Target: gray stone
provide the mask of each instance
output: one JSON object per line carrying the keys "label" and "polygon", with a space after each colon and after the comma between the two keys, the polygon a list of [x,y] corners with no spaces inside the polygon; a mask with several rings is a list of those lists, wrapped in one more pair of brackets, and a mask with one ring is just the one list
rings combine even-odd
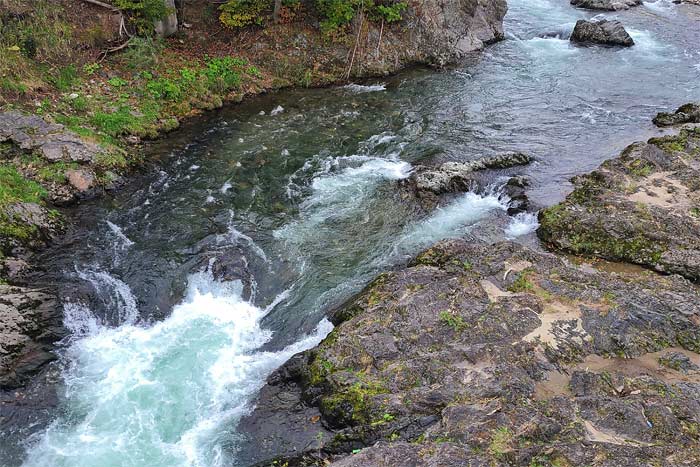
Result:
{"label": "gray stone", "polygon": [[35,151],[49,161],[54,162],[58,161],[71,162],[92,162],[98,154],[104,152],[104,148],[97,144],[84,140],[74,133],[67,130],[61,125],[47,122],[42,118],[36,115],[26,115],[16,111],[0,112],[0,142],[10,141],[24,150]]}
{"label": "gray stone", "polygon": [[[656,371],[648,359],[667,346],[682,347],[684,354],[699,362],[700,289],[681,277],[640,272],[616,273],[576,265],[557,255],[535,251],[511,242],[492,244],[450,239],[424,252],[410,266],[381,275],[360,294],[330,316],[336,328],[319,346],[297,355],[269,377],[253,412],[242,420],[238,428],[256,442],[241,449],[242,465],[271,465],[273,459],[291,465],[373,466],[396,465],[529,465],[547,459],[554,465],[695,465],[700,459],[695,423],[700,422],[700,376],[670,368]],[[606,459],[610,463],[598,464],[596,459]]]}
{"label": "gray stone", "polygon": [[604,20],[596,21],[578,20],[575,26],[570,39],[573,42],[581,44],[593,44],[617,46],[623,46],[628,47],[634,45],[634,41],[619,21],[610,21]]}
{"label": "gray stone", "polygon": [[700,104],[694,103],[688,103],[678,108],[675,112],[671,113],[662,112],[657,114],[653,121],[654,125],[661,127],[677,125],[688,123],[700,123]]}
{"label": "gray stone", "polygon": [[630,9],[632,7],[642,5],[642,0],[570,0],[571,5],[581,8],[594,10],[615,11]]}
{"label": "gray stone", "polygon": [[5,285],[0,285],[0,388],[11,388],[20,386],[26,382],[27,378],[35,374],[47,363],[55,359],[51,344],[64,335],[61,323],[62,313],[56,297],[46,291]]}

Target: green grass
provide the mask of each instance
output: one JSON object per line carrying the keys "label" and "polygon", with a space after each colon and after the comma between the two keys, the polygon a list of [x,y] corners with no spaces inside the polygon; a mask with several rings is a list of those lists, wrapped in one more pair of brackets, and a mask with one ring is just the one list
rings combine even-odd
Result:
{"label": "green grass", "polygon": [[40,203],[47,194],[46,190],[42,186],[35,182],[27,179],[16,170],[15,166],[4,165],[0,165],[0,207],[17,202],[27,202]]}
{"label": "green grass", "polygon": [[529,277],[531,271],[525,270],[519,274],[518,278],[508,287],[508,290],[512,292],[532,292],[534,288],[534,284],[532,282]]}
{"label": "green grass", "polygon": [[43,199],[47,194],[46,190],[39,184],[26,178],[20,174],[14,166],[6,165],[0,165],[0,255],[7,239],[18,239],[22,241],[30,239],[36,232],[35,226],[19,222],[8,215],[3,208],[13,203],[26,202],[41,203]]}
{"label": "green grass", "polygon": [[469,326],[460,315],[446,310],[440,312],[439,316],[439,320],[441,323],[450,327],[456,332],[460,332],[469,327]]}
{"label": "green grass", "polygon": [[65,67],[60,68],[56,76],[52,80],[54,85],[59,91],[63,92],[67,92],[72,90],[79,80],[77,71],[76,66],[71,64]]}
{"label": "green grass", "polygon": [[505,453],[510,452],[513,441],[513,434],[508,427],[499,427],[493,432],[488,450],[489,453],[497,458],[503,457]]}

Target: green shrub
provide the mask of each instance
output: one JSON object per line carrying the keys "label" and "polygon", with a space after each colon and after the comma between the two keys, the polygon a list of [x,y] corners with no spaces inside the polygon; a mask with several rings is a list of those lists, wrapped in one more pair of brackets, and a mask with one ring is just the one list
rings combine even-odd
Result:
{"label": "green shrub", "polygon": [[376,13],[380,18],[389,23],[397,22],[402,20],[402,13],[406,10],[408,6],[406,2],[392,3],[394,4],[385,5],[381,4],[376,6]]}
{"label": "green shrub", "polygon": [[374,0],[316,0],[316,5],[319,12],[324,19],[321,22],[321,28],[323,32],[327,34],[335,31],[351,22],[356,15],[362,10],[370,20],[383,20],[390,23],[396,22],[402,20],[402,14],[407,8],[407,3],[403,1],[399,2],[392,0],[375,2]]}
{"label": "green shrub", "polygon": [[178,84],[166,78],[159,79],[148,82],[146,86],[148,91],[153,97],[158,99],[177,100],[181,98],[182,94],[182,89]]}
{"label": "green shrub", "polygon": [[151,34],[154,29],[154,22],[164,17],[168,14],[168,10],[163,0],[114,0],[112,3],[118,8],[126,12],[129,24],[135,27],[136,31],[141,34]]}
{"label": "green shrub", "polygon": [[316,0],[317,9],[325,19],[321,23],[321,30],[325,33],[333,31],[347,24],[351,21],[362,4],[360,0]]}
{"label": "green shrub", "polygon": [[122,55],[122,59],[127,66],[133,70],[145,70],[155,68],[163,51],[164,47],[163,42],[160,40],[148,37],[134,37],[129,43],[129,45]]}
{"label": "green shrub", "polygon": [[220,21],[226,26],[232,28],[241,28],[255,24],[260,25],[264,22],[262,15],[263,12],[270,9],[272,2],[265,0],[230,0],[220,6]]}
{"label": "green shrub", "polygon": [[210,87],[214,90],[222,92],[228,90],[236,88],[240,85],[241,81],[240,73],[237,70],[246,65],[245,60],[232,57],[213,58],[206,62],[205,67],[202,72],[207,79]]}

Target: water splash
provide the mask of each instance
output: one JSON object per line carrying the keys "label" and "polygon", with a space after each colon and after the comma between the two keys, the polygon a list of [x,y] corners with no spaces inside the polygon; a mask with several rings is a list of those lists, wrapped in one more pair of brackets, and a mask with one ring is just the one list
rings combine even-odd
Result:
{"label": "water splash", "polygon": [[511,217],[509,224],[504,231],[506,238],[511,239],[523,236],[535,231],[539,226],[538,218],[536,213],[523,212]]}
{"label": "water splash", "polygon": [[75,269],[79,278],[91,284],[93,288],[105,305],[105,308],[111,311],[113,324],[118,325],[135,323],[138,318],[138,311],[136,299],[128,285],[121,280],[104,271],[88,269],[89,270]]}
{"label": "water splash", "polygon": [[367,93],[372,92],[385,91],[386,87],[385,83],[380,83],[372,85],[361,85],[352,83],[347,85],[343,86],[343,88],[353,93]]}
{"label": "water splash", "polygon": [[[224,448],[231,443],[230,429],[250,408],[250,399],[263,385],[267,375],[294,354],[317,344],[333,327],[327,320],[322,321],[313,333],[278,352],[262,352],[256,350],[271,338],[271,332],[260,327],[260,321],[266,312],[241,299],[241,282],[219,283],[206,272],[190,276],[186,298],[174,308],[170,317],[149,327],[141,327],[131,324],[110,328],[91,324],[73,327],[86,336],[73,342],[66,352],[67,368],[64,373],[67,406],[72,416],[56,420],[40,437],[28,452],[25,467],[67,467],[86,466],[213,467],[236,464]],[[66,306],[74,318],[86,310],[75,306]]]}

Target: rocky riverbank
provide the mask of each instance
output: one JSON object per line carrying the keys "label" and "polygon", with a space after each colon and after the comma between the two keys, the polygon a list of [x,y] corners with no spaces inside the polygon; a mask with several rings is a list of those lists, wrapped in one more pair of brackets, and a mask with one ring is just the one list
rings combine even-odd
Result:
{"label": "rocky riverbank", "polygon": [[[123,182],[144,161],[140,140],[159,136],[177,127],[180,120],[244,97],[287,86],[319,86],[372,76],[385,75],[416,64],[444,66],[503,37],[502,21],[507,9],[505,0],[465,1],[408,3],[400,21],[388,23],[359,19],[329,38],[319,31],[319,17],[312,2],[300,2],[281,23],[214,35],[212,21],[200,11],[190,10],[188,25],[162,46],[136,37],[123,52],[94,63],[81,56],[51,56],[48,50],[29,50],[9,43],[17,68],[32,67],[32,57],[74,61],[61,70],[65,83],[50,75],[44,83],[23,84],[24,75],[11,87],[12,73],[0,85],[0,213],[0,282],[22,286],[7,293],[6,326],[0,333],[8,338],[0,349],[0,388],[18,387],[48,360],[46,352],[61,333],[44,333],[44,318],[47,313],[54,318],[62,313],[50,289],[35,290],[24,278],[31,267],[32,253],[50,243],[64,229],[64,220],[57,209],[103,193]],[[69,31],[73,40],[82,41],[85,30],[100,29],[103,45],[119,37],[114,11],[95,4],[66,2],[63,9],[42,2],[33,12],[20,3],[9,3],[7,11],[0,12],[7,37],[37,43],[30,34],[32,27],[50,20]],[[97,46],[85,43],[83,48],[91,50]],[[40,306],[33,306],[39,296],[43,297]],[[74,64],[84,62],[80,73]]]}
{"label": "rocky riverbank", "polygon": [[419,255],[410,266],[379,276],[363,293],[330,315],[337,328],[316,348],[295,356],[269,378],[258,399],[256,409],[239,427],[254,440],[255,449],[241,453],[245,463],[257,465],[326,465],[348,466],[423,465],[682,466],[700,464],[700,291],[695,262],[700,221],[694,214],[698,204],[698,134],[695,128],[683,128],[679,134],[635,144],[591,174],[574,178],[575,190],[562,203],[542,211],[539,235],[556,253],[537,251],[509,241],[490,245],[478,241],[454,240],[440,243]]}

